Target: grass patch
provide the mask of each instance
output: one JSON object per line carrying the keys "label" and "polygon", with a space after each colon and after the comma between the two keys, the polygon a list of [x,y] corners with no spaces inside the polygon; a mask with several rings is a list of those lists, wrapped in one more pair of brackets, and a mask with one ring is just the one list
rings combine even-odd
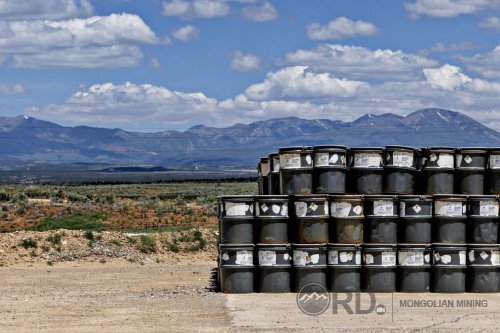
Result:
{"label": "grass patch", "polygon": [[27,249],[31,248],[35,249],[39,246],[38,245],[37,241],[30,237],[28,238],[26,238],[21,241],[20,244],[23,248]]}
{"label": "grass patch", "polygon": [[139,250],[144,253],[156,253],[158,249],[157,248],[156,240],[155,237],[147,235],[141,235],[140,240],[138,247]]}
{"label": "grass patch", "polygon": [[34,227],[34,230],[39,231],[45,231],[58,229],[79,230],[88,230],[101,231],[105,228],[102,222],[106,219],[106,214],[94,213],[89,213],[78,212],[58,218],[50,217],[43,219],[41,223]]}
{"label": "grass patch", "polygon": [[110,241],[112,242],[111,243],[116,246],[121,247],[124,245],[118,240],[114,239]]}
{"label": "grass patch", "polygon": [[46,240],[51,243],[55,246],[57,245],[61,245],[62,234],[57,233],[56,234],[50,235]]}

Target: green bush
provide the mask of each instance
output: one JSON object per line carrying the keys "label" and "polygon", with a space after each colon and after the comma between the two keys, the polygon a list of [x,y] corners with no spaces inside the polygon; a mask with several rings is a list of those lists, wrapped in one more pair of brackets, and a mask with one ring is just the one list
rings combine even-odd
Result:
{"label": "green bush", "polygon": [[52,235],[48,237],[47,236],[47,241],[48,241],[54,245],[61,245],[62,234],[57,233]]}
{"label": "green bush", "polygon": [[78,230],[89,230],[100,231],[104,229],[104,226],[102,222],[106,219],[106,215],[98,213],[89,213],[77,212],[59,218],[49,217],[43,219],[41,223],[34,227],[34,230],[39,231],[43,231],[59,229]]}
{"label": "green bush", "polygon": [[140,243],[138,247],[139,250],[144,253],[156,253],[158,249],[157,250],[157,246],[155,238],[151,236],[145,235],[141,235],[140,239]]}
{"label": "green bush", "polygon": [[37,241],[29,237],[30,238],[26,238],[21,241],[20,245],[26,249],[31,248],[36,249],[38,246]]}

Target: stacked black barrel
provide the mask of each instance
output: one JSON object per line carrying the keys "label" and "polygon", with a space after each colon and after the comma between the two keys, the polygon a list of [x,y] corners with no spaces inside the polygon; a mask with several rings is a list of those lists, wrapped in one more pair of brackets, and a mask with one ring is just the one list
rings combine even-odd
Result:
{"label": "stacked black barrel", "polygon": [[349,148],[337,145],[323,145],[312,147],[286,147],[261,159],[258,165],[259,179],[259,196],[220,196],[220,226],[219,265],[221,287],[224,292],[280,292],[299,291],[303,286],[313,283],[335,292],[341,292],[365,290],[375,292],[465,292],[500,292],[500,249],[498,243],[498,212],[500,188],[500,149],[433,147],[419,149],[401,146],[387,146],[383,148]]}

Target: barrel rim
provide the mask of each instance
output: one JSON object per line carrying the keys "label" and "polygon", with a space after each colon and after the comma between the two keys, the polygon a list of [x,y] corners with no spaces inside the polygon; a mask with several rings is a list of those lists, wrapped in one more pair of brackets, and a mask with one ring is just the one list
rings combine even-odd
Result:
{"label": "barrel rim", "polygon": [[216,198],[220,200],[225,199],[245,199],[252,200],[252,203],[255,197],[255,195],[221,195]]}
{"label": "barrel rim", "polygon": [[428,146],[421,149],[425,152],[443,152],[447,153],[451,151],[452,155],[455,151],[455,149],[454,147],[444,146]]}
{"label": "barrel rim", "polygon": [[458,147],[457,149],[456,147],[456,152],[460,152],[460,154],[463,154],[465,152],[470,152],[474,153],[487,154],[488,152],[488,148],[484,147]]}
{"label": "barrel rim", "polygon": [[287,195],[265,195],[259,194],[261,195],[255,195],[254,197],[255,201],[260,200],[276,200],[285,199],[288,201],[289,196]]}
{"label": "barrel rim", "polygon": [[346,195],[338,194],[331,194],[327,196],[330,199],[338,199],[336,198],[342,199],[351,200],[356,200],[358,199],[362,201],[363,200],[364,200],[365,195],[359,194],[361,195],[351,194]]}
{"label": "barrel rim", "polygon": [[279,147],[278,150],[278,155],[288,153],[308,153],[312,152],[312,146],[292,146],[288,147]]}
{"label": "barrel rim", "polygon": [[401,145],[386,145],[385,148],[386,152],[388,149],[389,151],[404,150],[409,150],[414,152],[414,153],[418,151],[418,149],[414,147]]}
{"label": "barrel rim", "polygon": [[[433,202],[433,196],[431,195],[422,195],[410,194],[407,194],[403,195],[399,195],[398,198],[399,202],[403,201],[401,199],[409,201],[420,201],[418,202],[424,201],[429,202],[427,201]],[[416,200],[411,200],[414,199]]]}
{"label": "barrel rim", "polygon": [[463,194],[434,194],[433,197],[434,200],[439,199],[445,199],[449,198],[452,199],[456,198],[461,200],[449,200],[452,201],[460,201],[458,202],[466,201],[468,197],[467,195]]}
{"label": "barrel rim", "polygon": [[323,145],[318,145],[311,147],[313,148],[313,152],[324,150],[328,150],[332,149],[332,151],[340,151],[347,152],[348,148],[347,146],[343,145],[331,145],[325,144]]}

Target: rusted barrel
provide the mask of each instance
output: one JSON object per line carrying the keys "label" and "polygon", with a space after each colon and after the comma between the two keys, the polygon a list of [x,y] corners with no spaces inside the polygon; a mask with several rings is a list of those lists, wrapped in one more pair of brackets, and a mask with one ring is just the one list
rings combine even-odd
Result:
{"label": "rusted barrel", "polygon": [[293,204],[293,223],[295,230],[295,242],[305,244],[312,243],[328,243],[329,239],[329,212],[328,197],[325,195],[299,195],[291,197],[291,200]]}
{"label": "rusted barrel", "polygon": [[280,173],[279,154],[275,153],[271,153],[273,154],[269,154],[269,169],[270,169],[268,181],[269,189],[268,191],[269,195],[279,195],[281,194],[280,183]]}
{"label": "rusted barrel", "polygon": [[500,248],[498,244],[468,244],[468,269],[469,291],[472,292],[500,292]]}
{"label": "rusted barrel", "polygon": [[435,227],[434,238],[434,242],[439,243],[467,243],[467,209],[466,211],[467,197],[464,195],[434,195],[434,221]]}
{"label": "rusted barrel", "polygon": [[365,215],[364,238],[366,243],[397,243],[397,230],[398,214],[397,197],[389,195],[368,195],[364,197],[365,209]]}
{"label": "rusted barrel", "polygon": [[220,242],[224,244],[254,244],[254,196],[235,195],[237,196],[221,196],[218,198],[219,202],[219,215],[220,237]]}
{"label": "rusted barrel", "polygon": [[423,154],[425,161],[423,167],[423,175],[426,181],[426,194],[432,195],[433,194],[454,194],[454,149],[449,147],[431,147],[423,149]]}
{"label": "rusted barrel", "polygon": [[458,293],[465,292],[466,280],[466,251],[467,247],[463,244],[446,244],[432,243],[433,253],[433,291],[441,293]]}
{"label": "rusted barrel", "polygon": [[402,146],[386,146],[384,153],[385,159],[384,194],[413,194],[415,190],[414,187],[414,177],[417,170],[416,168],[417,164],[417,152],[415,148]]}
{"label": "rusted barrel", "polygon": [[254,246],[246,244],[233,244],[229,245],[225,244],[219,244],[220,258],[219,268],[220,274],[221,291],[225,293],[250,293],[254,291],[254,265],[253,258]]}
{"label": "rusted barrel", "polygon": [[481,195],[484,194],[484,176],[487,159],[487,150],[484,148],[461,148],[456,150],[455,161],[456,159],[457,180],[457,193]]}
{"label": "rusted barrel", "polygon": [[312,147],[286,147],[279,149],[280,181],[281,194],[309,194],[313,193],[313,166]]}
{"label": "rusted barrel", "polygon": [[313,147],[314,164],[313,179],[313,183],[314,193],[329,194],[339,194],[346,193],[347,154],[347,147],[334,145],[322,145]]}
{"label": "rusted barrel", "polygon": [[329,276],[328,280],[329,284],[329,290],[333,292],[357,292],[361,290],[361,273],[362,269],[361,256],[361,244],[328,244],[328,266]]}
{"label": "rusted barrel", "polygon": [[294,290],[297,292],[301,290],[305,285],[311,284],[315,284],[318,288],[314,289],[314,285],[310,291],[324,292],[327,288],[327,249],[326,244],[292,244],[293,256],[294,280]]}
{"label": "rusted barrel", "polygon": [[258,228],[257,242],[263,244],[285,244],[289,242],[288,233],[289,218],[288,207],[288,196],[255,196],[255,221]]}
{"label": "rusted barrel", "polygon": [[353,192],[359,194],[383,194],[383,148],[353,148],[350,150],[352,155],[351,164],[350,181]]}
{"label": "rusted barrel", "polygon": [[490,244],[494,244],[498,243],[499,204],[498,197],[494,196],[481,196],[468,196],[469,209],[468,213],[469,225],[469,243]]}
{"label": "rusted barrel", "polygon": [[397,248],[396,244],[363,244],[363,264],[364,268],[366,289],[371,292],[396,292],[396,275],[397,265],[396,261],[397,253]]}
{"label": "rusted barrel", "polygon": [[432,249],[431,244],[398,244],[398,258],[399,280],[399,286],[398,290],[402,292],[430,292],[430,282],[432,259]]}
{"label": "rusted barrel", "polygon": [[432,243],[432,222],[433,218],[432,205],[433,200],[432,196],[406,195],[402,195],[398,197],[399,203],[398,239],[399,243]]}
{"label": "rusted barrel", "polygon": [[363,205],[363,195],[329,195],[331,220],[330,229],[330,240],[333,242],[342,244],[363,243],[363,238],[364,210]]}
{"label": "rusted barrel", "polygon": [[276,293],[291,292],[291,247],[285,244],[281,245],[261,244],[257,244],[258,272],[259,292],[272,293]]}

